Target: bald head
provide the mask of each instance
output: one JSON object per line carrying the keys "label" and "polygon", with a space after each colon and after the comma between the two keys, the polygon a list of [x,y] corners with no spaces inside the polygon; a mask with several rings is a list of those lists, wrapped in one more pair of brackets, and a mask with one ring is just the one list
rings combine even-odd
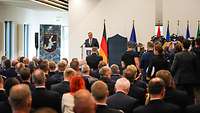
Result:
{"label": "bald head", "polygon": [[21,110],[28,112],[30,111],[32,99],[31,94],[31,92],[28,86],[28,85],[23,84],[20,84],[13,86],[10,91],[9,97],[8,99],[13,111],[17,111],[18,110],[23,111]]}
{"label": "bald head", "polygon": [[91,94],[90,93],[90,92],[84,89],[80,89],[82,90],[77,91],[74,96],[74,112],[77,113],[95,113],[95,106],[96,106]]}
{"label": "bald head", "polygon": [[36,69],[38,70],[35,70],[33,74],[33,78],[35,85],[39,86],[40,85],[45,85],[45,78],[46,80],[45,73],[40,69]]}
{"label": "bald head", "polygon": [[154,78],[149,81],[148,90],[149,94],[154,95],[159,95],[163,92],[165,88],[165,84],[163,80],[161,78],[155,77],[157,78]]}
{"label": "bald head", "polygon": [[116,91],[122,91],[127,94],[128,94],[130,86],[130,83],[128,79],[124,78],[121,78],[117,80],[115,85]]}
{"label": "bald head", "polygon": [[91,87],[91,92],[96,101],[101,101],[105,100],[109,93],[107,84],[102,81],[97,81],[94,83],[93,84]]}

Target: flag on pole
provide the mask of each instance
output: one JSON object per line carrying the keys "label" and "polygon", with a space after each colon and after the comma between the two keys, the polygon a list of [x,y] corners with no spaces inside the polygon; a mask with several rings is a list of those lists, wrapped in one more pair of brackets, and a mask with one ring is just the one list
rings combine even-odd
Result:
{"label": "flag on pole", "polygon": [[200,21],[199,19],[198,23],[197,36],[196,38],[200,38]]}
{"label": "flag on pole", "polygon": [[186,39],[190,38],[190,34],[189,27],[189,21],[187,21],[187,26],[186,35]]}
{"label": "flag on pole", "polygon": [[132,42],[137,43],[136,36],[136,34],[134,24],[134,19],[133,21],[133,26],[130,39],[129,41]]}
{"label": "flag on pole", "polygon": [[180,36],[180,31],[179,24],[180,26],[180,21],[178,19],[177,24],[177,36]]}
{"label": "flag on pole", "polygon": [[157,38],[160,38],[161,36],[160,24],[159,26],[158,24],[157,36]]}
{"label": "flag on pole", "polygon": [[103,61],[107,63],[108,63],[108,48],[107,43],[106,32],[105,19],[104,21],[104,25],[103,34],[100,47],[100,54],[103,58]]}
{"label": "flag on pole", "polygon": [[170,41],[170,37],[169,24],[169,20],[168,23],[166,36],[166,40],[169,41]]}

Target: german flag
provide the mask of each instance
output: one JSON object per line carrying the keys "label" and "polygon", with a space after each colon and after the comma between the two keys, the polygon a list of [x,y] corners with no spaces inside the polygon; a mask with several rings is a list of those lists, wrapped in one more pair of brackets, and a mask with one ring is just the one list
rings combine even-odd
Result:
{"label": "german flag", "polygon": [[104,25],[103,34],[100,47],[100,54],[103,58],[103,61],[107,63],[108,63],[108,48],[106,36],[106,32],[105,19],[104,21]]}

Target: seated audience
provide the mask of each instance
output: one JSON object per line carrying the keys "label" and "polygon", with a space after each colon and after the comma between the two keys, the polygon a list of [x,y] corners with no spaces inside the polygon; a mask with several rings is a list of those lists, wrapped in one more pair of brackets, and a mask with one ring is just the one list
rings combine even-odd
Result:
{"label": "seated audience", "polygon": [[123,113],[122,111],[114,109],[109,108],[106,103],[107,99],[107,97],[109,94],[108,87],[104,82],[100,81],[96,81],[92,86],[91,88],[91,92],[96,102],[96,113]]}
{"label": "seated audience", "polygon": [[182,109],[191,104],[192,104],[192,102],[191,97],[190,99],[186,92],[176,89],[176,87],[173,79],[171,73],[167,70],[161,70],[156,73],[156,77],[158,77],[162,79],[163,81],[164,79],[165,85],[165,94],[164,101],[170,103],[174,104],[182,108]]}
{"label": "seated audience", "polygon": [[95,109],[96,107],[95,102],[92,96],[89,91],[85,90],[86,89],[82,89],[78,91],[74,94],[74,109],[73,107],[74,113],[96,113],[96,109]]}
{"label": "seated audience", "polygon": [[46,89],[45,85],[45,81],[46,77],[44,72],[42,70],[38,69],[33,73],[33,80],[35,85],[35,89],[32,92],[32,107],[33,109],[37,109],[43,107],[49,107],[56,110],[59,113],[60,113],[61,99],[60,95],[56,92],[52,91]]}
{"label": "seated audience", "polygon": [[64,81],[61,82],[53,85],[51,86],[51,90],[58,92],[61,96],[65,93],[71,92],[70,91],[70,83],[69,83],[72,77],[75,76],[76,73],[74,69],[70,68],[67,68],[64,72]]}
{"label": "seated audience", "polygon": [[98,66],[99,62],[103,60],[102,56],[99,56],[98,53],[98,48],[96,47],[94,47],[93,46],[91,55],[87,56],[86,59],[87,63],[91,69],[92,70],[98,70]]}
{"label": "seated audience", "polygon": [[78,75],[74,76],[73,76],[70,81],[70,92],[68,93],[63,94],[62,100],[62,104],[61,109],[62,109],[62,113],[74,113],[73,109],[74,105],[74,93],[79,90],[81,89],[85,89],[85,83],[82,77]]}
{"label": "seated audience", "polygon": [[102,67],[107,66],[107,63],[103,61],[100,61],[98,65],[98,69],[97,70],[93,70],[91,74],[92,74],[92,76],[98,79],[102,78],[101,77],[101,74],[100,76],[99,71]]}
{"label": "seated audience", "polygon": [[146,83],[141,80],[138,79],[138,81],[136,77],[137,75],[137,68],[133,65],[128,65],[126,69],[124,71],[124,77],[128,79],[131,84],[130,88],[129,93],[128,95],[135,98],[139,101],[140,104],[144,104],[145,102],[145,98],[146,90],[147,86]]}
{"label": "seated audience", "polygon": [[165,84],[163,80],[159,78],[152,78],[149,82],[148,88],[149,98],[147,98],[148,102],[146,103],[147,105],[140,106],[134,109],[133,113],[156,113],[154,112],[159,113],[180,113],[180,109],[176,105],[165,103],[163,100],[165,93]]}
{"label": "seated audience", "polygon": [[116,64],[112,64],[111,67],[110,67],[112,72],[111,79],[112,80],[115,82],[120,78],[121,78],[119,66]]}
{"label": "seated audience", "polygon": [[19,84],[21,85],[16,85],[12,87],[8,98],[10,105],[12,109],[12,113],[30,113],[32,100],[31,93],[31,92],[28,86],[24,84]]}
{"label": "seated audience", "polygon": [[107,103],[110,108],[112,108],[122,110],[125,112],[123,113],[132,113],[132,110],[136,107],[138,106],[137,100],[135,98],[128,96],[128,94],[130,86],[130,82],[125,78],[121,78],[117,80],[115,85],[116,93],[112,95],[109,98],[108,96]]}
{"label": "seated audience", "polygon": [[90,75],[90,67],[86,64],[84,64],[81,69],[82,75],[85,82],[86,89],[90,90],[92,84],[96,81],[97,81],[97,79],[91,76]]}
{"label": "seated audience", "polygon": [[99,74],[101,75],[100,80],[101,80],[107,84],[108,86],[109,91],[109,95],[112,95],[114,92],[114,88],[115,80],[114,82],[111,78],[112,72],[110,68],[111,67],[105,66],[103,67],[99,70]]}
{"label": "seated audience", "polygon": [[26,84],[28,85],[31,90],[35,89],[34,88],[33,84],[32,86],[30,79],[31,77],[30,69],[28,68],[22,68],[19,73],[20,73],[21,83]]}

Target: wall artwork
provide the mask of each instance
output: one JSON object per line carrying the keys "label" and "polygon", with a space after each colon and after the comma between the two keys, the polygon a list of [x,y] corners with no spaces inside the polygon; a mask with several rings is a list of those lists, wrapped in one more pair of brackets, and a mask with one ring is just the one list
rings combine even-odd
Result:
{"label": "wall artwork", "polygon": [[60,60],[60,49],[61,45],[60,47],[61,37],[61,26],[59,25],[40,25],[40,58],[45,59],[52,60],[56,62],[59,62]]}

